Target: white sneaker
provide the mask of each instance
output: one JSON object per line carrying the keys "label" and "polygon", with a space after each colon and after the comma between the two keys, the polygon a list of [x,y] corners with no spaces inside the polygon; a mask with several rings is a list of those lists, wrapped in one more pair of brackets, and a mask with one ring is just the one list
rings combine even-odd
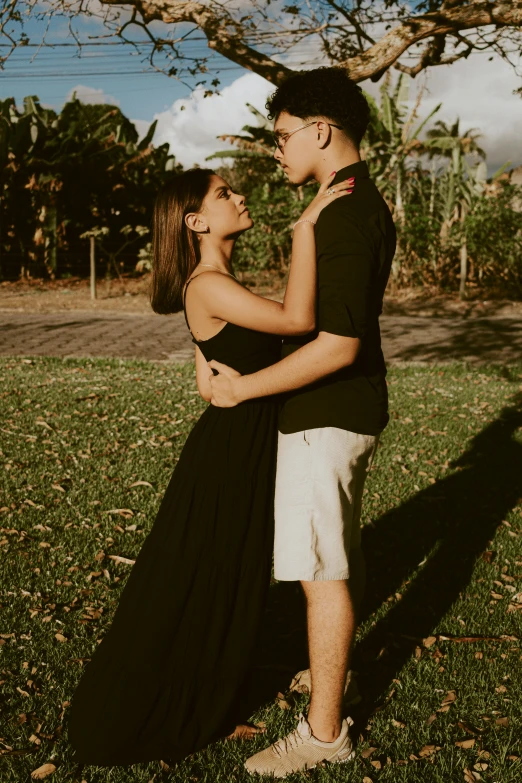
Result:
{"label": "white sneaker", "polygon": [[285,737],[277,741],[264,750],[249,758],[245,763],[246,770],[251,774],[271,775],[277,778],[283,778],[292,773],[312,769],[324,760],[332,763],[342,763],[347,762],[354,758],[355,754],[349,734],[349,726],[354,724],[350,717],[342,720],[340,736],[333,742],[323,742],[314,737],[310,726],[305,717],[301,713],[297,728]]}

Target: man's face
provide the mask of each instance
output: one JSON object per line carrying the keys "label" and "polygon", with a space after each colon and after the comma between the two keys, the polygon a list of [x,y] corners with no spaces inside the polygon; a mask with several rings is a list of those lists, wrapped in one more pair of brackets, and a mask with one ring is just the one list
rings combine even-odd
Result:
{"label": "man's face", "polygon": [[300,185],[314,178],[314,172],[320,151],[316,143],[317,135],[317,128],[314,120],[305,120],[282,111],[275,122],[274,133],[278,137],[281,149],[276,146],[274,157],[282,167],[284,172],[292,184]]}

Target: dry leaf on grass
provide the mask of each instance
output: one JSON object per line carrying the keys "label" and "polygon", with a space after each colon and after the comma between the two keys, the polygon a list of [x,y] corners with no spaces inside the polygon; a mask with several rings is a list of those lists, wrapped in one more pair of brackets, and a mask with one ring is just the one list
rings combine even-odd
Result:
{"label": "dry leaf on grass", "polygon": [[507,717],[504,717],[496,719],[495,723],[499,726],[506,727],[506,729],[509,725],[509,718]]}
{"label": "dry leaf on grass", "polygon": [[60,642],[66,642],[67,640],[67,638],[65,636],[60,633],[56,633],[55,636],[56,639]]}
{"label": "dry leaf on grass", "polygon": [[152,484],[146,481],[141,481],[141,480],[135,482],[128,486],[131,488],[139,486],[147,486],[151,488],[153,488]]}
{"label": "dry leaf on grass", "polygon": [[471,770],[467,768],[465,768],[463,772],[464,772],[464,779],[465,783],[476,783],[477,779],[480,779],[480,776],[475,776]]}
{"label": "dry leaf on grass", "polygon": [[436,719],[438,714],[434,713],[426,720],[426,725],[431,725]]}
{"label": "dry leaf on grass", "polygon": [[376,748],[374,747],[369,747],[371,748],[364,749],[361,753],[361,757],[366,759],[367,758],[368,758],[375,752]]}
{"label": "dry leaf on grass", "polygon": [[362,783],[373,783],[372,779],[367,776],[366,775],[363,779]]}
{"label": "dry leaf on grass", "polygon": [[290,691],[295,691],[307,694],[311,692],[311,673],[309,669],[298,672],[294,677],[290,685]]}
{"label": "dry leaf on grass", "polygon": [[392,721],[391,722],[394,727],[399,728],[406,728],[406,724],[402,722],[392,719]]}
{"label": "dry leaf on grass", "polygon": [[439,713],[444,713],[448,711],[452,705],[456,700],[456,695],[455,691],[449,691],[446,696],[443,700],[440,708],[436,711]]}
{"label": "dry leaf on grass", "polygon": [[423,758],[428,757],[441,750],[441,746],[431,745],[425,745],[419,752],[419,757]]}
{"label": "dry leaf on grass", "polygon": [[370,761],[370,763],[375,769],[380,770],[382,767],[382,765],[380,761],[378,760],[374,760],[376,761]]}
{"label": "dry leaf on grass", "polygon": [[423,641],[424,647],[428,648],[432,646],[437,640],[437,636],[430,636],[422,640]]}
{"label": "dry leaf on grass", "polygon": [[112,509],[105,512],[103,512],[107,515],[119,515],[125,518],[129,518],[134,516],[134,512],[130,509],[123,508],[121,509]]}
{"label": "dry leaf on grass", "polygon": [[281,710],[286,710],[291,709],[291,705],[286,700],[284,696],[280,691],[277,695],[277,699],[276,700],[278,705]]}
{"label": "dry leaf on grass", "polygon": [[455,742],[455,745],[463,749],[468,749],[473,747],[475,743],[475,739],[471,738],[473,739],[469,739]]}
{"label": "dry leaf on grass", "polygon": [[115,555],[109,555],[108,557],[116,562],[126,564],[133,565],[135,562],[135,560]]}
{"label": "dry leaf on grass", "polygon": [[31,778],[34,780],[39,780],[43,779],[52,774],[56,771],[57,767],[52,763],[45,763],[31,773]]}

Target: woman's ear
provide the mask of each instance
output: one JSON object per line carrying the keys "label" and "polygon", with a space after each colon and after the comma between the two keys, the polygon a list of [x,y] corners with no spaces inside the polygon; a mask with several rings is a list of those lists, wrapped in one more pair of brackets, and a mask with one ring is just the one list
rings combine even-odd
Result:
{"label": "woman's ear", "polygon": [[201,217],[198,213],[188,213],[184,218],[186,226],[193,231],[200,233],[207,233],[209,229],[205,221]]}

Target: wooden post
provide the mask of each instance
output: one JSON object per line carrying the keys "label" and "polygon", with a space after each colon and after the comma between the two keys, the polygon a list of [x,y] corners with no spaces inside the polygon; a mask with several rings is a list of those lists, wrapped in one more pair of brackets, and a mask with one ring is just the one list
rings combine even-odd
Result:
{"label": "wooden post", "polygon": [[95,238],[92,234],[90,237],[90,285],[91,299],[96,299],[96,278],[95,255]]}

